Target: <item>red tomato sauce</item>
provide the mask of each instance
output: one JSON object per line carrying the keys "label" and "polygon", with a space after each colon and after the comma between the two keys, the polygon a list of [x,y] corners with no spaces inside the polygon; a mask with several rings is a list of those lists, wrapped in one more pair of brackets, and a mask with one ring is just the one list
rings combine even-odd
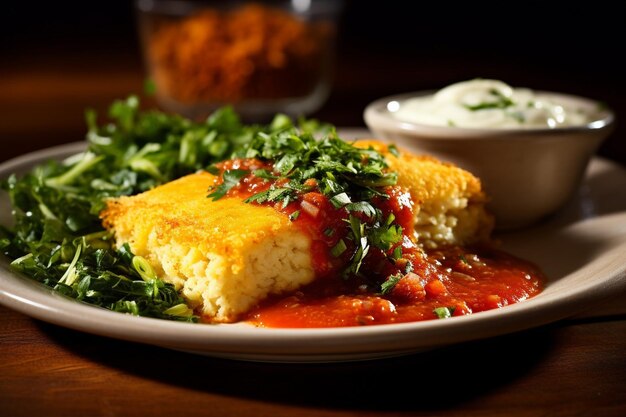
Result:
{"label": "red tomato sauce", "polygon": [[[334,206],[328,198],[320,192],[315,181],[307,183],[308,189],[289,202],[262,202],[290,216],[295,225],[312,238],[312,263],[317,279],[312,283],[291,294],[270,297],[241,319],[259,326],[282,328],[310,328],[355,326],[410,322],[465,315],[497,308],[522,301],[537,294],[542,290],[545,279],[539,268],[527,261],[490,247],[463,247],[453,246],[427,251],[418,246],[413,235],[414,226],[413,203],[409,194],[398,187],[387,187],[385,198],[376,198],[371,202],[381,213],[378,220]],[[400,230],[403,238],[384,249],[370,245],[357,273],[345,274],[346,269],[359,246],[350,233],[350,215],[355,216],[366,225],[375,226],[374,221],[388,221]],[[272,172],[272,165],[255,159],[235,159],[217,165],[221,171],[236,169],[251,170],[250,174],[243,177],[237,185],[228,191],[228,195],[246,198],[274,187],[284,186],[287,180],[266,180],[252,174],[253,170],[262,169]],[[337,248],[342,245],[346,247],[340,254]],[[389,287],[383,290],[386,280]]]}
{"label": "red tomato sauce", "polygon": [[543,285],[543,275],[534,265],[505,253],[491,249],[481,249],[473,250],[455,247],[450,247],[429,253],[422,270],[416,270],[414,275],[402,278],[390,294],[382,295],[373,292],[359,280],[324,279],[319,280],[291,295],[271,297],[249,313],[246,320],[260,326],[286,328],[341,327],[409,322],[438,319],[435,309],[444,307],[453,316],[465,315],[497,308],[522,301],[539,293]]}

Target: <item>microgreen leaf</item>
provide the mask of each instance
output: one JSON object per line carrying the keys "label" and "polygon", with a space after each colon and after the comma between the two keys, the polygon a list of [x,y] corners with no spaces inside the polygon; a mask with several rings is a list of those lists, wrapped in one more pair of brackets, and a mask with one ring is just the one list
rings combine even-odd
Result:
{"label": "microgreen leaf", "polygon": [[332,203],[335,208],[340,208],[346,205],[351,203],[351,200],[347,193],[343,192],[343,193],[338,194],[331,197],[330,199],[331,205]]}
{"label": "microgreen leaf", "polygon": [[220,185],[214,188],[211,193],[206,196],[214,201],[215,201],[225,196],[228,191],[239,183],[240,180],[250,172],[246,170],[235,169],[233,170],[227,170],[223,173],[222,177],[223,181]]}
{"label": "microgreen leaf", "polygon": [[456,307],[438,307],[434,309],[433,308],[433,312],[439,319],[450,318],[454,314],[455,308]]}
{"label": "microgreen leaf", "polygon": [[391,293],[392,291],[398,283],[403,277],[403,275],[399,273],[389,276],[386,281],[381,284],[381,294],[385,295]]}
{"label": "microgreen leaf", "polygon": [[509,97],[504,96],[501,92],[496,89],[492,89],[488,92],[494,97],[494,101],[487,101],[472,105],[464,104],[464,107],[471,111],[476,111],[490,109],[504,109],[511,106],[515,104]]}
{"label": "microgreen leaf", "polygon": [[331,255],[334,257],[338,257],[341,255],[347,250],[347,246],[343,239],[342,239],[332,248],[331,249]]}

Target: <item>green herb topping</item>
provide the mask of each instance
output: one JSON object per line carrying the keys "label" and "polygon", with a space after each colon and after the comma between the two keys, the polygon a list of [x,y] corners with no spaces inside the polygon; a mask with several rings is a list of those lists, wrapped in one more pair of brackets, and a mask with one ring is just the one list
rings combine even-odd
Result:
{"label": "green herb topping", "polygon": [[471,111],[476,111],[490,109],[504,109],[513,106],[515,103],[509,98],[505,96],[499,91],[496,89],[490,89],[488,93],[494,97],[494,101],[487,101],[479,103],[474,105],[464,104],[464,107]]}
{"label": "green herb topping", "polygon": [[[361,266],[372,245],[386,252],[402,239],[402,228],[395,223],[393,215],[383,218],[382,212],[373,204],[372,199],[389,199],[386,188],[397,183],[397,173],[388,171],[384,155],[372,149],[360,148],[339,138],[333,128],[323,137],[316,137],[315,132],[296,131],[288,124],[286,129],[257,135],[235,152],[235,156],[242,158],[252,158],[272,162],[272,170],[260,169],[252,171],[226,170],[222,173],[222,183],[213,189],[208,196],[215,200],[224,196],[248,174],[273,182],[269,188],[246,198],[245,203],[278,203],[284,208],[293,202],[299,201],[305,193],[315,191],[324,195],[336,210],[345,210],[348,214],[350,244],[341,240],[329,251],[333,257],[339,257],[349,249],[351,254],[349,264],[343,272],[344,278],[360,273]],[[398,150],[394,147],[391,152],[398,155]],[[297,219],[297,215],[289,217],[293,220]]]}
{"label": "green herb topping", "polygon": [[438,307],[433,310],[434,315],[435,314],[439,319],[451,318],[454,313],[455,309],[455,307]]}
{"label": "green herb topping", "polygon": [[[112,310],[138,315],[185,321],[197,320],[172,285],[158,279],[145,259],[133,255],[127,245],[116,250],[111,235],[103,228],[99,216],[107,198],[136,194],[231,157],[239,152],[248,152],[246,145],[278,133],[292,132],[295,138],[296,124],[284,115],[278,115],[269,125],[245,125],[230,107],[220,108],[204,121],[196,121],[158,111],[140,111],[139,98],[132,96],[127,99],[115,101],[109,108],[109,120],[99,125],[95,111],[89,110],[85,114],[88,127],[86,151],[72,156],[61,162],[52,161],[42,164],[20,178],[14,175],[1,182],[2,188],[8,192],[12,204],[14,221],[11,228],[0,226],[0,250],[13,260],[12,267],[67,296]],[[235,170],[226,174],[224,184],[213,191],[212,198],[218,198],[239,180],[241,174]],[[299,120],[301,131],[323,131],[329,127],[314,120]],[[282,167],[287,170],[290,161],[285,157]]]}

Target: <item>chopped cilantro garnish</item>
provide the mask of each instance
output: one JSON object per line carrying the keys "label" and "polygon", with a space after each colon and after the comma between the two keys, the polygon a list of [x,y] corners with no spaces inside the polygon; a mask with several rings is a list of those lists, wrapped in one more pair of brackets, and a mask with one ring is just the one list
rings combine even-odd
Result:
{"label": "chopped cilantro garnish", "polygon": [[392,246],[401,241],[403,236],[402,233],[402,227],[398,225],[393,224],[389,225],[381,225],[377,227],[372,229],[369,237],[373,245],[385,251],[389,250]]}
{"label": "chopped cilantro garnish", "polygon": [[356,247],[356,249],[351,258],[349,266],[344,271],[344,277],[348,278],[350,274],[356,275],[359,274],[360,268],[364,259],[369,251],[370,247],[367,236],[365,232],[366,231],[365,224],[358,219],[357,217],[350,215],[349,220],[351,235],[354,240]]}
{"label": "chopped cilantro garnish", "polygon": [[259,169],[253,171],[254,176],[260,178],[270,180],[280,178],[277,176],[273,175],[270,171],[263,169]]}
{"label": "chopped cilantro garnish", "polygon": [[488,92],[494,97],[494,101],[487,101],[479,103],[474,105],[464,104],[464,107],[471,111],[476,111],[488,109],[503,109],[514,105],[515,103],[509,98],[505,96],[499,91],[496,89],[492,89]]}
{"label": "chopped cilantro garnish", "polygon": [[332,203],[335,208],[340,208],[346,205],[351,203],[350,197],[344,192],[341,193],[331,197],[330,199],[331,205]]}
{"label": "chopped cilantro garnish", "polygon": [[357,213],[361,213],[367,217],[371,218],[375,216],[377,212],[373,205],[367,201],[361,201],[353,203],[347,204],[346,207],[350,212]]}
{"label": "chopped cilantro garnish", "polygon": [[331,249],[331,253],[333,257],[338,257],[344,253],[347,249],[347,245],[345,244],[344,240],[339,240],[339,242],[332,248]]}
{"label": "chopped cilantro garnish", "polygon": [[[243,201],[247,203],[282,203],[283,208],[296,201],[306,193],[315,190],[323,194],[336,210],[343,210],[349,219],[348,242],[341,242],[331,249],[333,257],[348,250],[352,251],[349,264],[344,271],[344,277],[359,274],[362,263],[372,246],[387,252],[402,239],[402,228],[394,222],[395,218],[391,215],[386,219],[380,219],[382,215],[373,203],[373,199],[389,199],[386,188],[397,183],[397,173],[388,171],[386,160],[382,154],[370,148],[360,148],[339,138],[334,130],[319,138],[310,132],[302,132],[283,122],[279,125],[286,126],[283,130],[259,133],[235,153],[236,157],[253,158],[273,163],[273,170],[254,170],[251,175],[274,181],[267,189],[252,195]],[[223,196],[245,175],[226,170],[223,174],[223,184],[209,196],[217,199]],[[397,149],[392,145],[389,150],[397,155]]]}
{"label": "chopped cilantro garnish", "polygon": [[398,148],[393,144],[392,144],[388,146],[388,151],[393,155],[396,157],[398,157],[400,156]]}
{"label": "chopped cilantro garnish", "polygon": [[386,281],[381,284],[381,294],[386,295],[384,294],[389,294],[403,277],[404,275],[400,273],[389,276]]}
{"label": "chopped cilantro garnish", "polygon": [[454,314],[455,308],[456,307],[438,307],[434,309],[433,308],[433,312],[439,319],[450,318]]}
{"label": "chopped cilantro garnish", "polygon": [[226,170],[222,175],[223,182],[218,186],[215,187],[212,191],[207,197],[215,201],[221,198],[232,188],[238,184],[240,180],[250,172],[246,170],[235,169],[233,170]]}

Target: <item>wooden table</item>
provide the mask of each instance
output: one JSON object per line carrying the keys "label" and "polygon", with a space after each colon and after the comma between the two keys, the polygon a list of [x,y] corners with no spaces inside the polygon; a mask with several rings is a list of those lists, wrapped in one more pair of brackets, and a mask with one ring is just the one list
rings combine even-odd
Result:
{"label": "wooden table", "polygon": [[[626,416],[626,292],[599,307],[590,306],[590,313],[529,331],[458,345],[409,356],[373,361],[335,364],[268,364],[232,361],[193,355],[81,333],[52,325],[0,307],[0,416],[14,417],[23,416],[255,416],[259,417],[362,416]],[[103,66],[88,71],[45,67],[33,70],[5,71],[0,80],[0,160],[51,145],[83,139],[82,110],[91,105],[102,112],[111,100],[141,89],[142,77],[136,67]],[[340,81],[351,85],[334,93],[330,104],[318,114],[336,124],[359,123],[361,110],[341,111],[358,106],[383,91],[380,83],[360,95],[355,92],[372,84],[350,80],[353,68],[340,73]]]}
{"label": "wooden table", "polygon": [[0,415],[5,416],[272,416],[408,416],[624,416],[626,412],[624,396],[626,387],[626,293],[614,301],[622,308],[599,316],[565,320],[549,326],[497,338],[462,344],[424,353],[384,360],[334,364],[270,364],[232,361],[188,354],[85,334],[48,324],[0,307]]}

